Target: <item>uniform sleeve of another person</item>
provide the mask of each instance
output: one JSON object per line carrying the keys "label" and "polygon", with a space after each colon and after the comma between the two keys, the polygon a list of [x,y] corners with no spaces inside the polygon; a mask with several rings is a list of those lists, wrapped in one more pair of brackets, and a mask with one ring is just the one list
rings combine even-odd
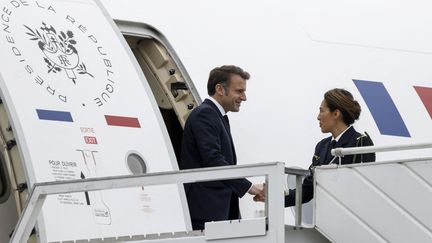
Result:
{"label": "uniform sleeve of another person", "polygon": [[[356,163],[363,162],[374,162],[376,159],[376,154],[374,153],[367,153],[369,154],[365,154],[357,155],[356,162]],[[368,136],[364,136],[360,138],[362,139],[360,147],[361,146],[373,146],[374,144],[370,137]]]}
{"label": "uniform sleeve of another person", "polygon": [[[205,109],[196,118],[196,122],[193,127],[192,130],[197,143],[197,145],[200,155],[203,160],[202,162],[204,167],[224,166],[233,165],[227,161],[225,157],[222,153],[221,146],[221,142],[219,134],[222,128],[216,122],[219,118],[217,114],[213,110]],[[243,179],[226,180],[222,182],[224,183],[232,189],[234,193],[241,197],[249,190],[252,184],[247,179],[241,178]]]}
{"label": "uniform sleeve of another person", "polygon": [[[302,203],[306,203],[312,200],[314,192],[314,185],[313,183],[314,179],[311,171],[311,174],[305,177],[302,184]],[[289,194],[285,196],[285,207],[295,206],[295,198],[296,190],[294,189],[289,189]],[[317,144],[315,148],[315,151],[314,156],[312,159],[313,163],[309,166],[311,167],[316,165],[314,165],[315,155],[318,155],[322,148],[324,143],[323,140]]]}

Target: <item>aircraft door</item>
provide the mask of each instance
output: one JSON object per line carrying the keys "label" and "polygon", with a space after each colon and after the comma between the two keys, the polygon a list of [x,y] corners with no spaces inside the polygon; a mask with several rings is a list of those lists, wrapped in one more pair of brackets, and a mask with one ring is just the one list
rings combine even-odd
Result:
{"label": "aircraft door", "polygon": [[2,226],[0,230],[0,242],[8,242],[15,225],[18,220],[18,216],[22,211],[25,204],[28,193],[27,186],[21,160],[11,124],[8,119],[8,115],[1,99],[0,100],[0,181],[0,213],[2,220]]}
{"label": "aircraft door", "polygon": [[[2,25],[0,48],[2,63],[0,70],[0,91],[7,113],[0,114],[2,121],[1,128],[4,148],[9,148],[3,154],[10,178],[10,186],[1,185],[2,192],[9,188],[15,193],[17,200],[15,212],[19,212],[25,196],[18,192],[38,182],[56,181],[131,174],[131,168],[144,165],[148,172],[172,171],[179,168],[163,121],[176,121],[172,129],[179,132],[189,109],[186,105],[183,113],[172,113],[166,117],[180,117],[179,121],[173,118],[163,119],[158,109],[174,110],[169,106],[163,107],[159,105],[126,42],[99,1],[42,0],[37,2],[15,1],[2,2],[0,6],[4,14],[0,21]],[[141,234],[182,231],[189,229],[187,206],[182,189],[179,185],[154,186],[56,195],[47,197],[37,224],[41,242],[89,239]],[[172,74],[168,59],[168,74],[171,78],[169,89],[178,102],[192,103],[187,99],[179,72]],[[151,46],[149,50],[155,50],[156,46]],[[0,203],[0,210],[6,208]]]}
{"label": "aircraft door", "polygon": [[201,99],[185,69],[180,60],[166,38],[154,28],[144,24],[117,20],[116,23],[126,39],[140,66],[143,72],[155,98],[169,135],[177,160],[179,160],[181,149],[181,142],[184,126],[187,118],[191,111],[201,103]]}

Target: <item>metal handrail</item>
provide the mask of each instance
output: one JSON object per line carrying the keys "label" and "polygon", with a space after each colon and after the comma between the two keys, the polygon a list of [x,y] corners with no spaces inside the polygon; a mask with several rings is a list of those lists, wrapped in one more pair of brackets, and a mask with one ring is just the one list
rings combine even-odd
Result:
{"label": "metal handrail", "polygon": [[285,174],[295,175],[296,177],[296,184],[295,205],[295,227],[301,227],[302,215],[302,187],[303,177],[307,176],[309,174],[309,170],[288,167],[286,168],[285,169]]}
{"label": "metal handrail", "polygon": [[308,175],[310,171],[308,170],[302,169],[291,167],[285,167],[285,174],[287,174],[299,176],[306,176]]}
{"label": "metal handrail", "polygon": [[382,161],[378,161],[371,163],[363,163],[345,164],[341,164],[341,165],[333,163],[330,164],[317,167],[321,170],[325,169],[346,168],[351,168],[369,166],[378,166],[384,164],[394,164],[399,163],[397,164],[406,163],[410,163],[421,162],[432,161],[432,157],[420,157],[418,158],[404,159],[386,160]]}
{"label": "metal handrail", "polygon": [[265,211],[268,218],[268,232],[276,232],[277,242],[284,242],[284,216],[284,208],[282,203],[283,199],[284,179],[284,163],[278,162],[272,163],[263,163],[251,165],[229,166],[225,166],[197,169],[136,175],[95,178],[80,180],[61,181],[41,183],[35,183],[28,198],[23,212],[20,217],[15,230],[11,238],[10,243],[17,243],[26,242],[41,210],[47,195],[88,191],[124,188],[130,187],[166,184],[189,183],[218,180],[222,180],[246,177],[265,176],[266,183],[265,184],[266,198]]}
{"label": "metal handrail", "polygon": [[342,157],[346,155],[362,154],[369,153],[383,152],[398,151],[408,150],[423,149],[432,148],[432,143],[420,143],[416,144],[395,145],[385,146],[366,146],[360,147],[340,148],[336,148],[331,150],[331,153],[333,156]]}

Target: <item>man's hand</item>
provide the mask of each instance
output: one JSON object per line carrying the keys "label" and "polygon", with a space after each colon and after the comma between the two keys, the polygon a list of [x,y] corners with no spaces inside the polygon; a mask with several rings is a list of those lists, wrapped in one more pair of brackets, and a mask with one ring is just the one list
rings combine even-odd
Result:
{"label": "man's hand", "polygon": [[254,195],[254,196],[253,200],[257,202],[264,202],[265,200],[265,193],[264,184],[254,184],[249,191],[249,194]]}

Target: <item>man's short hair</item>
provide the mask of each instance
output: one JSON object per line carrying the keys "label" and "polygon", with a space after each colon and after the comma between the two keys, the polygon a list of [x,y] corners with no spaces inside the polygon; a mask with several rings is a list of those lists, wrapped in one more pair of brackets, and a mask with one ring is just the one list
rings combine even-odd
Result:
{"label": "man's short hair", "polygon": [[249,73],[245,71],[241,68],[233,65],[225,65],[223,66],[214,68],[210,73],[207,86],[208,94],[209,96],[213,96],[215,93],[215,86],[218,84],[224,85],[222,86],[227,87],[229,86],[230,77],[233,75],[238,75],[242,77],[243,79],[248,80],[250,77]]}

